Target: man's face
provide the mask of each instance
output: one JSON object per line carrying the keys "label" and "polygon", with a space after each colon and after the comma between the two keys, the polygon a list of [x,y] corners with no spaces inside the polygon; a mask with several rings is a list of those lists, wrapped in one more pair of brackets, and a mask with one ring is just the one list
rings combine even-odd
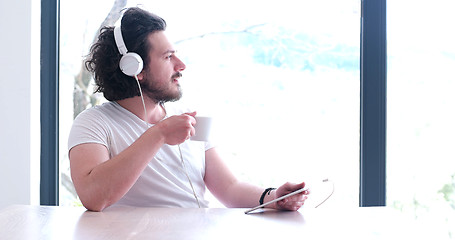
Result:
{"label": "man's face", "polygon": [[179,80],[181,76],[180,72],[184,70],[186,66],[180,59],[175,56],[175,50],[163,31],[159,31],[149,35],[148,38],[149,44],[152,46],[149,55],[150,63],[141,74],[143,74],[143,78],[141,82],[142,89],[145,95],[146,95],[157,103],[162,102],[175,101],[181,98],[182,94],[180,87]]}

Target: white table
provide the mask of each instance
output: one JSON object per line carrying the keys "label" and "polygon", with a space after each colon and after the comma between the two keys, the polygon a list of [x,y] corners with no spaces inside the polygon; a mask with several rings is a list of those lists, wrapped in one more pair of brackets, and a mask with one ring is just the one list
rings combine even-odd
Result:
{"label": "white table", "polygon": [[78,207],[60,207],[16,205],[0,210],[0,239],[44,239],[48,240],[77,239],[85,240],[92,239],[176,239],[180,240],[189,239],[196,239],[200,240],[209,239],[249,239],[260,240],[267,239],[282,240],[287,238],[294,239],[434,239],[431,230],[426,229],[410,219],[405,218],[393,210],[386,208],[358,208],[341,210],[327,209],[302,209],[296,212],[262,211],[246,215],[243,209],[214,208],[210,209],[149,208],[141,208],[125,207],[109,208],[102,212],[90,212]]}

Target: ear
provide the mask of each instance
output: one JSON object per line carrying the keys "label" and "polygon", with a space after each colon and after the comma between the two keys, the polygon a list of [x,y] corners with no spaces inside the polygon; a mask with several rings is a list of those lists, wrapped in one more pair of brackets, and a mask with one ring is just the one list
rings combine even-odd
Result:
{"label": "ear", "polygon": [[142,71],[141,73],[138,74],[137,77],[139,81],[142,81],[144,79],[144,75]]}

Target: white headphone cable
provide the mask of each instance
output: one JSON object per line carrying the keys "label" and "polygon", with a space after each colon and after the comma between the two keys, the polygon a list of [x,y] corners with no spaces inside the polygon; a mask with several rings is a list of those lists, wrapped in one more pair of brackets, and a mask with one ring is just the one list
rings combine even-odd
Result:
{"label": "white headphone cable", "polygon": [[[181,151],[180,145],[178,145],[178,147],[182,164],[183,169],[186,175],[191,187],[192,191],[197,203],[199,208],[201,208],[199,200],[195,191],[191,180],[188,173],[184,162],[183,155]],[[145,116],[144,117],[144,121],[148,129],[147,112],[146,108],[142,91],[137,75],[134,75],[134,79],[135,78],[138,85],[139,90],[141,98]]]}
{"label": "white headphone cable", "polygon": [[142,100],[142,104],[144,109],[144,120],[146,124],[146,125],[148,129],[147,113],[146,107],[145,104],[143,95],[142,91],[137,75],[134,75],[134,79],[135,78],[138,85],[139,90],[141,99]]}
{"label": "white headphone cable", "polygon": [[321,202],[317,205],[314,207],[317,208],[324,203],[333,195],[334,191],[334,182],[328,179],[324,179],[323,182],[331,182],[332,184],[332,189],[330,194]]}
{"label": "white headphone cable", "polygon": [[184,161],[182,153],[180,146],[179,144],[178,147],[179,151],[182,164],[183,169],[187,177],[189,182],[194,196],[197,202],[199,208],[201,208],[200,203],[194,188],[191,180],[187,171]]}

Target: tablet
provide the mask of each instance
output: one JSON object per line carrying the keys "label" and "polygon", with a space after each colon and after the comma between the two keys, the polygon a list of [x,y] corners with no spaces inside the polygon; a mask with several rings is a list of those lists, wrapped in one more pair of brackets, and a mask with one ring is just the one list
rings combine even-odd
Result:
{"label": "tablet", "polygon": [[263,207],[267,205],[271,204],[286,198],[302,192],[308,190],[308,188],[306,187],[299,189],[295,191],[280,197],[273,200],[265,203],[256,207],[250,209],[246,211],[245,210],[245,214],[247,214],[253,211]]}

